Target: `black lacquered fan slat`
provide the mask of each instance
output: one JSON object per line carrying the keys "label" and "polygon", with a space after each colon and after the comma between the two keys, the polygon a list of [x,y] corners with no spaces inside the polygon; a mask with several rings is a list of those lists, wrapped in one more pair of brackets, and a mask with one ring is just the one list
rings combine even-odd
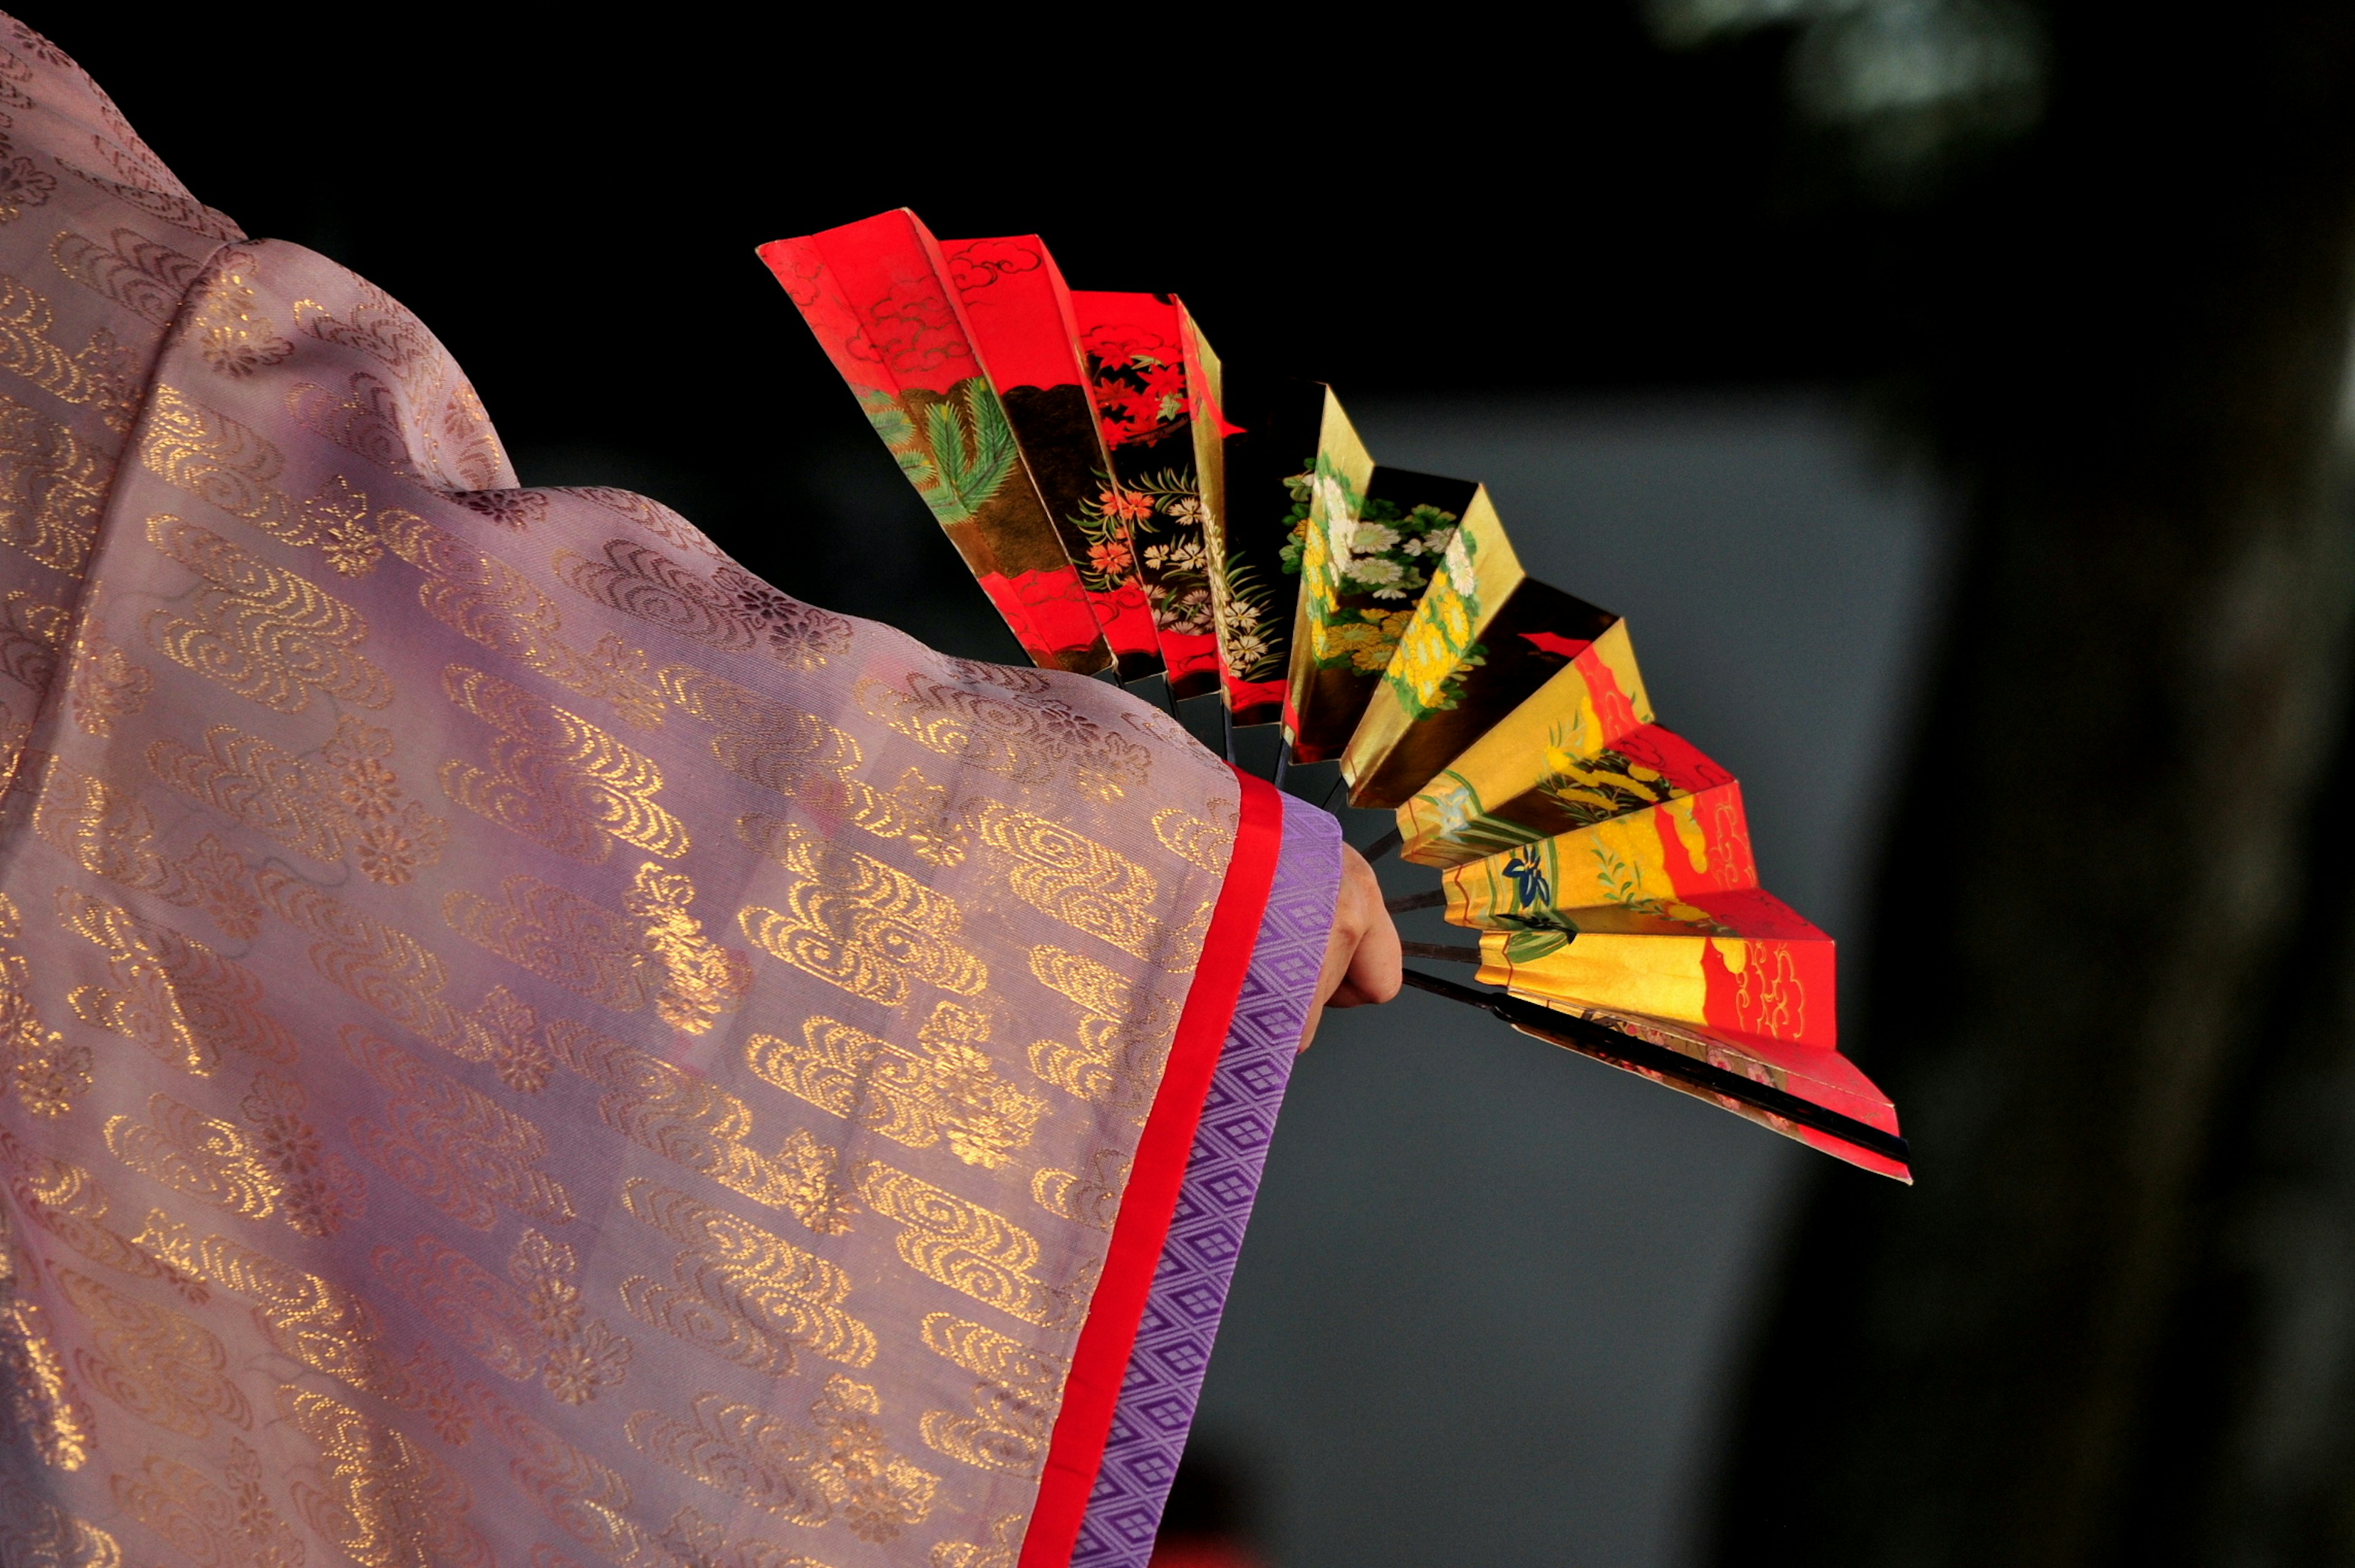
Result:
{"label": "black lacquered fan slat", "polygon": [[1869,1152],[1911,1165],[1907,1139],[1826,1108],[1801,1097],[1588,1019],[1409,968],[1402,973],[1406,985],[1481,1009],[1507,1022],[1577,1052],[1624,1066],[1636,1068],[1703,1089],[1851,1144]]}

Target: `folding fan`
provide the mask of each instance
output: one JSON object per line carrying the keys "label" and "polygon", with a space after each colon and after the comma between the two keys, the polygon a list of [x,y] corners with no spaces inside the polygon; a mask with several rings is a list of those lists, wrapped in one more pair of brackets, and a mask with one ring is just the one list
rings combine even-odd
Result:
{"label": "folding fan", "polygon": [[1218,692],[1230,728],[1280,723],[1279,779],[1295,764],[1335,763],[1351,805],[1392,810],[1397,827],[1367,848],[1440,869],[1442,888],[1391,901],[1394,911],[1444,906],[1446,920],[1479,932],[1478,947],[1408,943],[1410,955],[1476,963],[1483,989],[1410,969],[1411,985],[1489,1010],[1521,1030],[1693,1093],[1874,1172],[1911,1180],[1893,1106],[1838,1051],[1832,940],[1758,886],[1739,783],[1688,741],[1656,721],[1624,620],[1527,574],[1485,486],[1377,464],[1328,387],[1229,372],[1176,295],[1071,291],[1037,236],[940,241],[902,209],[762,249],[762,253],[1028,654],[1039,665],[1132,682],[1155,677],[1169,702]]}

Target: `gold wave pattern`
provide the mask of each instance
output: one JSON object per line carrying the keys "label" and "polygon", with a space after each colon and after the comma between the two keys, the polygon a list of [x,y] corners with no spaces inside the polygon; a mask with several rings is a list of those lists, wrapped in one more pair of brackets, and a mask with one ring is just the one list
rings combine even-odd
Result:
{"label": "gold wave pattern", "polygon": [[934,752],[1026,785],[1045,786],[1063,780],[1092,798],[1110,802],[1124,798],[1128,788],[1146,785],[1152,753],[1133,741],[1105,730],[1057,698],[1014,693],[998,697],[911,671],[896,686],[871,677],[858,682],[855,696],[869,715]]}
{"label": "gold wave pattern", "polygon": [[448,976],[441,957],[408,933],[351,912],[322,890],[271,866],[256,872],[256,888],[268,908],[313,941],[307,954],[316,972],[354,997],[421,1037],[464,1054],[470,1039],[459,1014],[442,997]]}
{"label": "gold wave pattern", "polygon": [[123,1568],[121,1545],[110,1532],[53,1505],[13,1470],[0,1471],[0,1562],[27,1568]]}
{"label": "gold wave pattern", "polygon": [[185,296],[204,272],[204,262],[148,240],[128,228],[117,227],[103,242],[69,230],[59,233],[50,243],[50,259],[69,279],[159,326],[169,326]]}
{"label": "gold wave pattern", "polygon": [[193,1304],[201,1305],[210,1298],[203,1281],[177,1268],[170,1261],[105,1223],[111,1213],[111,1196],[88,1170],[67,1162],[29,1153],[4,1130],[0,1130],[0,1165],[8,1171],[10,1192],[21,1211],[40,1228],[90,1261],[126,1275],[163,1285]]}
{"label": "gold wave pattern", "polygon": [[69,1043],[60,1032],[48,1027],[32,1006],[28,961],[18,946],[24,934],[22,917],[12,899],[0,893],[0,1066],[5,1066],[5,1079],[0,1082],[0,1094],[13,1091],[25,1109],[36,1116],[57,1117],[69,1113],[75,1101],[91,1088],[92,1054],[88,1047]]}
{"label": "gold wave pattern", "polygon": [[117,1503],[185,1557],[203,1568],[301,1568],[306,1554],[304,1545],[271,1503],[259,1455],[241,1440],[231,1437],[218,1486],[194,1467],[152,1454],[137,1470],[111,1477],[110,1488]]}
{"label": "gold wave pattern", "polygon": [[635,1144],[763,1205],[791,1213],[806,1227],[825,1235],[847,1232],[847,1201],[837,1179],[838,1156],[804,1130],[791,1135],[773,1156],[751,1147],[752,1112],[743,1101],[699,1075],[692,1075],[664,1060],[570,1021],[559,1019],[548,1025],[547,1040],[561,1064],[604,1090],[598,1105],[604,1123]]}
{"label": "gold wave pattern", "polygon": [[381,1111],[386,1125],[356,1118],[350,1130],[354,1145],[409,1190],[464,1225],[488,1232],[503,1209],[549,1226],[569,1222],[576,1212],[561,1183],[537,1168],[548,1154],[547,1139],[537,1125],[398,1048],[352,1025],[338,1032],[347,1057],[389,1093]]}
{"label": "gold wave pattern", "polygon": [[930,1147],[943,1143],[963,1163],[995,1169],[1009,1164],[1013,1154],[1028,1147],[1047,1106],[998,1072],[984,1047],[993,1031],[988,1012],[943,999],[920,1029],[912,1051],[822,1015],[806,1020],[800,1042],[767,1034],[751,1035],[744,1050],[751,1071],[791,1094],[911,1148]]}
{"label": "gold wave pattern", "polygon": [[836,1373],[811,1406],[808,1426],[796,1426],[753,1405],[731,1403],[714,1392],[697,1395],[689,1422],[643,1410],[632,1414],[624,1430],[639,1450],[692,1478],[805,1527],[819,1528],[837,1520],[863,1541],[890,1541],[928,1517],[940,1479],[893,1452],[872,1418],[881,1414],[881,1400],[874,1388]]}
{"label": "gold wave pattern", "polygon": [[467,1487],[445,1463],[400,1430],[385,1426],[328,1395],[287,1385],[279,1390],[278,1410],[317,1450],[317,1469],[292,1485],[295,1506],[313,1530],[364,1568],[494,1568],[490,1545],[467,1518],[473,1500]]}
{"label": "gold wave pattern", "polygon": [[553,559],[558,577],[584,596],[681,636],[729,652],[769,651],[794,668],[815,669],[850,649],[852,623],[839,615],[794,601],[732,566],[720,566],[709,581],[647,545],[616,538],[606,544],[603,560],[592,560],[566,549]]}
{"label": "gold wave pattern", "polygon": [[1131,1111],[1142,1109],[1156,1093],[1178,1019],[1178,1002],[1165,996],[1140,999],[1135,983],[1092,958],[1044,944],[1032,949],[1030,969],[1036,980],[1077,1005],[1076,1043],[1044,1039],[1030,1046],[1029,1063],[1039,1077],[1082,1100],[1112,1104]]}
{"label": "gold wave pattern", "polygon": [[980,1468],[1023,1476],[1036,1475],[1043,1462],[1058,1402],[1070,1371],[1069,1363],[986,1327],[936,1311],[923,1318],[921,1332],[925,1348],[977,1378],[970,1414],[935,1409],[923,1414],[919,1426],[928,1446],[959,1462]]}
{"label": "gold wave pattern", "polygon": [[318,694],[367,709],[383,709],[392,699],[392,686],[383,671],[357,649],[368,635],[365,621],[356,611],[297,574],[272,565],[208,529],[164,513],[148,518],[147,536],[156,549],[202,579],[205,585],[176,607],[156,608],[145,617],[146,638],[158,652],[240,696],[283,714],[303,713]]}
{"label": "gold wave pattern", "polygon": [[588,720],[485,672],[453,664],[444,671],[444,690],[453,705],[492,727],[488,770],[459,760],[445,763],[440,775],[446,794],[479,815],[555,852],[592,865],[604,862],[616,841],[666,859],[677,859],[690,848],[687,827],[655,799],[664,779],[655,763]]}
{"label": "gold wave pattern", "polygon": [[879,1215],[902,1227],[894,1243],[900,1257],[916,1273],[1026,1322],[1048,1328],[1067,1327],[1083,1308],[1071,1291],[1039,1279],[1039,1247],[1030,1232],[991,1211],[911,1175],[875,1161],[854,1168],[853,1189]]}
{"label": "gold wave pattern", "polygon": [[250,1407],[231,1376],[229,1357],[221,1340],[197,1322],[171,1309],[121,1295],[100,1281],[66,1268],[54,1271],[63,1296],[90,1325],[91,1347],[77,1353],[76,1365],[84,1379],[139,1419],[198,1440],[211,1439],[217,1422],[249,1430],[253,1425]]}
{"label": "gold wave pattern", "polygon": [[657,728],[664,720],[663,697],[647,674],[648,657],[616,636],[603,637],[592,652],[582,654],[562,640],[562,620],[555,602],[525,575],[421,517],[404,513],[386,520],[386,540],[396,555],[421,572],[420,603],[441,623],[478,645],[510,657],[580,696],[610,703],[624,721],[641,728]]}
{"label": "gold wave pattern", "polygon": [[385,517],[370,518],[368,496],[339,475],[330,476],[311,497],[299,501],[276,484],[286,469],[284,455],[259,432],[198,402],[176,388],[159,382],[155,389],[140,452],[143,465],[158,478],[295,548],[318,547],[330,567],[343,576],[365,576],[384,554],[379,530]]}
{"label": "gold wave pattern", "polygon": [[87,443],[68,427],[0,393],[0,539],[39,563],[78,580],[95,541],[98,513],[112,484],[116,466],[111,455]]}
{"label": "gold wave pattern", "polygon": [[17,1256],[12,1230],[0,1214],[0,1413],[8,1417],[9,1426],[45,1465],[66,1471],[80,1469],[95,1446],[92,1415],[68,1381],[65,1363],[48,1332],[41,1306],[20,1297]]}
{"label": "gold wave pattern", "polygon": [[755,905],[742,909],[738,918],[746,936],[780,961],[868,1000],[889,1006],[904,1005],[918,980],[963,996],[979,996],[988,982],[984,960],[957,942],[963,920],[955,902],[881,860],[830,842],[793,823],[753,815],[739,825],[749,846],[771,857],[797,879],[788,892],[785,912]]}
{"label": "gold wave pattern", "polygon": [[141,389],[134,384],[131,351],[104,328],[99,328],[82,348],[69,351],[51,339],[55,315],[47,298],[16,277],[0,273],[0,369],[19,377],[70,406],[93,408],[108,430],[128,432]]}
{"label": "gold wave pattern", "polygon": [[879,1347],[875,1332],[842,1308],[852,1284],[841,1267],[735,1216],[644,1178],[632,1178],[623,1189],[628,1212],[680,1245],[666,1282],[641,1275],[623,1279],[619,1293],[634,1317],[734,1363],[776,1378],[793,1374],[800,1349],[856,1368],[872,1363]]}
{"label": "gold wave pattern", "polygon": [[87,983],[69,992],[69,1002],[84,1023],[141,1042],[161,1061],[200,1077],[218,1070],[225,1049],[276,1063],[293,1063],[300,1052],[293,1036],[261,1007],[266,997],[261,983],[250,971],[191,937],[91,896],[59,889],[57,910],[61,926],[101,949],[116,988]]}
{"label": "gold wave pattern", "polygon": [[124,1165],[163,1186],[238,1217],[257,1220],[269,1217],[277,1207],[281,1186],[274,1172],[260,1159],[242,1130],[158,1093],[150,1096],[146,1122],[124,1114],[111,1117],[103,1128],[107,1147]]}
{"label": "gold wave pattern", "polygon": [[719,1017],[740,1007],[751,983],[745,955],[710,942],[687,909],[696,896],[690,879],[649,861],[641,867],[618,913],[528,874],[511,875],[501,883],[504,906],[464,890],[451,891],[442,901],[445,922],[458,933],[519,966],[618,1013],[652,1008],[667,1025],[690,1034],[706,1032]]}
{"label": "gold wave pattern", "polygon": [[394,1246],[380,1247],[372,1256],[376,1270],[424,1316],[499,1374],[516,1381],[538,1380],[561,1403],[582,1404],[625,1378],[633,1346],[588,1312],[576,1278],[580,1264],[571,1249],[527,1226],[508,1259],[508,1280],[501,1280],[461,1253],[432,1237],[418,1236],[408,1253]]}
{"label": "gold wave pattern", "polygon": [[36,833],[82,870],[180,907],[203,909],[227,936],[244,942],[258,934],[262,909],[241,859],[208,833],[184,856],[167,856],[156,847],[160,836],[151,811],[133,795],[50,756],[35,805],[33,824]]}

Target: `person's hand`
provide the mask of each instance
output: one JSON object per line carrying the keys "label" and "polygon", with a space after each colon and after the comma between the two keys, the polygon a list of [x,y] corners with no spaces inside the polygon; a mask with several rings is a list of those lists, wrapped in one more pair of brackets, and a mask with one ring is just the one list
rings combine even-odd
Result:
{"label": "person's hand", "polygon": [[1400,940],[1372,869],[1356,850],[1345,845],[1337,909],[1318,982],[1315,1008],[1311,1011],[1299,1048],[1305,1051],[1316,1034],[1325,1007],[1347,1008],[1388,1002],[1401,987],[1401,954]]}

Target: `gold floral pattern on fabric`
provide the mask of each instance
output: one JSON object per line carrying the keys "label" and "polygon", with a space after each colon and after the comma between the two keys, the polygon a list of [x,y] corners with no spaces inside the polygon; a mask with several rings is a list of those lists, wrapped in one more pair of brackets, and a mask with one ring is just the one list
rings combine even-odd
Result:
{"label": "gold floral pattern on fabric", "polygon": [[149,1097],[145,1120],[120,1114],[104,1124],[106,1146],[123,1164],[164,1186],[243,1218],[261,1220],[274,1216],[300,1234],[323,1237],[334,1234],[364,1211],[365,1182],[342,1156],[323,1147],[318,1132],[306,1118],[307,1093],[298,1082],[264,1071],[257,1073],[240,1105],[243,1126],[202,1114],[160,1092]]}
{"label": "gold floral pattern on fabric", "polygon": [[924,1317],[921,1333],[925,1348],[976,1378],[971,1412],[928,1411],[920,1425],[926,1445],[949,1457],[975,1467],[1024,1476],[1035,1475],[1043,1462],[1051,1428],[1051,1412],[1071,1370],[1065,1361],[1041,1355],[1022,1342],[986,1326],[936,1312]]}
{"label": "gold floral pattern on fabric", "polygon": [[218,374],[241,379],[290,358],[294,350],[261,310],[249,276],[257,263],[250,252],[231,249],[216,255],[205,283],[189,300],[182,317],[179,341],[195,348],[206,365]]}
{"label": "gold floral pattern on fabric", "polygon": [[68,278],[159,327],[170,325],[186,293],[204,271],[204,262],[123,227],[115,227],[102,241],[71,230],[56,233],[48,249],[52,261]]}
{"label": "gold floral pattern on fabric", "polygon": [[377,1422],[331,1396],[286,1385],[279,1392],[279,1411],[317,1450],[316,1468],[293,1483],[294,1503],[312,1530],[365,1568],[493,1568],[492,1550],[467,1517],[473,1504],[470,1492],[445,1463],[405,1434]]}
{"label": "gold floral pattern on fabric", "polygon": [[625,897],[625,910],[616,912],[532,876],[507,877],[502,883],[503,906],[464,890],[449,893],[442,908],[449,927],[484,948],[618,1013],[653,1009],[666,1024],[688,1033],[700,1033],[739,1005],[751,982],[745,955],[710,942],[688,910],[696,895],[692,882],[652,861],[641,868]]}
{"label": "gold floral pattern on fabric", "polygon": [[346,1056],[388,1092],[379,1123],[360,1118],[350,1126],[353,1145],[408,1190],[459,1223],[478,1231],[492,1229],[502,1209],[546,1225],[561,1225],[574,1218],[574,1207],[563,1186],[539,1168],[549,1154],[548,1140],[537,1125],[399,1048],[356,1027],[346,1026],[339,1034]]}
{"label": "gold floral pattern on fabric", "polygon": [[1029,1061],[1039,1077],[1080,1098],[1138,1110],[1146,1102],[1138,1086],[1158,1083],[1158,1072],[1146,1070],[1156,1057],[1165,1058],[1177,1025],[1177,1008],[1167,1000],[1144,1003],[1129,980],[1099,961],[1051,945],[1040,945],[1029,955],[1033,977],[1077,1006],[1076,1042],[1044,1039],[1030,1046]]}
{"label": "gold floral pattern on fabric", "polygon": [[838,1234],[849,1230],[847,1197],[838,1179],[839,1155],[803,1129],[784,1138],[772,1156],[752,1147],[752,1111],[741,1098],[668,1062],[567,1019],[548,1026],[547,1039],[561,1064],[606,1091],[598,1103],[602,1120],[630,1141],[769,1208],[785,1211],[815,1233]]}
{"label": "gold floral pattern on fabric", "polygon": [[1149,782],[1150,753],[1145,747],[1103,728],[1060,699],[1049,696],[992,696],[913,671],[897,684],[871,678],[858,682],[856,697],[869,715],[934,752],[1028,785],[1042,785],[1061,780],[1097,800],[1115,801]]}
{"label": "gold floral pattern on fabric", "polygon": [[379,1247],[373,1255],[374,1268],[413,1307],[498,1374],[517,1381],[538,1381],[562,1404],[583,1404],[626,1378],[633,1345],[588,1310],[577,1280],[580,1266],[574,1250],[527,1226],[506,1263],[507,1279],[501,1279],[466,1255],[430,1236],[416,1237],[409,1248]]}
{"label": "gold floral pattern on fabric", "polygon": [[691,839],[684,825],[655,798],[665,781],[655,762],[585,719],[485,672],[453,664],[444,671],[443,688],[453,705],[492,728],[488,769],[457,759],[442,764],[442,785],[453,801],[567,858],[595,865],[606,861],[615,842],[673,860],[687,852]]}
{"label": "gold floral pattern on fabric", "polygon": [[114,479],[116,460],[69,428],[0,392],[0,539],[42,565],[76,578],[83,571],[95,538],[99,509]]}
{"label": "gold floral pattern on fabric", "polygon": [[681,1246],[666,1282],[640,1274],[622,1280],[620,1296],[633,1317],[737,1364],[774,1378],[793,1375],[802,1350],[857,1369],[874,1361],[879,1343],[872,1329],[843,1308],[852,1285],[845,1271],[798,1245],[687,1195],[640,1177],[624,1183],[623,1204],[631,1214]]}
{"label": "gold floral pattern on fabric", "polygon": [[364,576],[384,554],[379,531],[386,517],[370,517],[368,497],[339,475],[330,476],[308,497],[299,501],[276,483],[287,469],[284,453],[253,429],[200,403],[169,385],[155,388],[139,454],[146,469],[165,482],[293,547],[317,547],[329,565],[341,575]]}
{"label": "gold floral pattern on fabric", "polygon": [[201,1078],[220,1067],[223,1051],[235,1051],[272,1063],[293,1063],[300,1051],[292,1033],[261,1006],[266,997],[261,984],[244,965],[189,936],[92,896],[60,890],[57,908],[61,927],[92,943],[105,955],[114,987],[85,983],[68,993],[69,1005],[85,1024],[143,1043],[160,1061]]}
{"label": "gold floral pattern on fabric", "polygon": [[719,568],[709,581],[646,545],[616,538],[607,542],[602,562],[561,550],[554,560],[558,577],[587,598],[685,637],[730,652],[765,650],[793,668],[815,669],[850,650],[852,631],[848,619],[792,599],[730,564]]}
{"label": "gold floral pattern on fabric", "polygon": [[762,1034],[750,1036],[744,1051],[751,1071],[789,1093],[911,1148],[944,1145],[962,1162],[992,1169],[1005,1167],[1029,1141],[1048,1106],[997,1071],[985,1048],[994,1027],[989,1012],[943,999],[918,1031],[914,1049],[902,1047],[823,1015],[807,1020],[800,1041]]}
{"label": "gold floral pattern on fabric", "polygon": [[304,579],[242,550],[218,534],[165,513],[148,519],[148,537],[155,548],[205,581],[206,586],[176,605],[149,612],[144,624],[148,642],[160,653],[240,696],[281,713],[301,713],[319,694],[370,709],[383,709],[393,699],[391,684],[380,667],[357,651],[368,631],[359,613]]}
{"label": "gold floral pattern on fabric", "polygon": [[146,748],[147,765],[159,781],[312,860],[336,864],[350,854],[364,875],[376,882],[397,886],[439,860],[448,836],[447,823],[410,798],[389,763],[394,750],[391,731],[346,714],[332,737],[311,756],[297,756],[256,735],[228,724],[208,730],[202,752],[168,738]]}
{"label": "gold floral pattern on fabric", "polygon": [[91,405],[108,431],[128,432],[139,396],[131,376],[130,353],[108,330],[101,327],[81,348],[69,350],[51,339],[55,314],[48,299],[17,278],[0,272],[0,370],[15,375],[69,405]]}
{"label": "gold floral pattern on fabric", "polygon": [[126,1296],[98,1280],[67,1268],[53,1271],[63,1297],[90,1325],[90,1347],[76,1353],[76,1369],[89,1384],[141,1420],[202,1441],[213,1437],[217,1423],[250,1430],[254,1420],[250,1403],[233,1380],[231,1364],[224,1343],[197,1321],[170,1308]]}
{"label": "gold floral pattern on fabric", "polygon": [[[411,460],[399,398],[391,386],[377,375],[362,369],[348,376],[346,391],[339,393],[312,382],[297,382],[285,395],[285,408],[301,427],[405,478],[421,477]],[[407,523],[423,524],[414,514],[401,514]]]}
{"label": "gold floral pattern on fabric", "polygon": [[740,912],[739,922],[747,938],[781,962],[868,1000],[896,1007],[906,1002],[918,981],[966,997],[979,996],[988,981],[987,966],[959,940],[964,918],[954,902],[888,863],[819,837],[796,824],[749,816],[743,826],[746,841],[795,875],[784,912],[755,904]]}
{"label": "gold floral pattern on fabric", "polygon": [[152,1454],[138,1469],[111,1477],[111,1492],[121,1506],[161,1539],[205,1568],[304,1568],[306,1548],[270,1499],[260,1456],[240,1439],[231,1437],[218,1486],[197,1467]]}
{"label": "gold floral pattern on fabric", "polygon": [[698,1394],[686,1421],[641,1409],[627,1423],[628,1438],[640,1450],[689,1477],[794,1523],[815,1529],[838,1520],[852,1533],[867,1541],[890,1541],[928,1516],[940,1478],[890,1450],[884,1435],[871,1419],[883,1409],[876,1389],[837,1373],[809,1407],[808,1424],[801,1426],[751,1404],[730,1403],[716,1393]]}
{"label": "gold floral pattern on fabric", "polygon": [[900,1259],[917,1273],[1023,1321],[1043,1326],[1069,1321],[1082,1309],[1084,1294],[1038,1277],[1041,1254],[1036,1238],[1027,1230],[990,1210],[910,1174],[875,1161],[854,1170],[853,1190],[879,1216],[902,1227],[894,1243]]}
{"label": "gold floral pattern on fabric", "polygon": [[210,833],[203,834],[185,855],[167,855],[156,847],[160,835],[152,813],[135,796],[49,757],[34,810],[34,831],[80,869],[184,908],[202,909],[229,937],[247,941],[259,933],[262,910],[243,861]]}
{"label": "gold floral pattern on fabric", "polygon": [[418,589],[421,605],[443,624],[483,647],[505,655],[579,696],[610,703],[621,719],[635,727],[653,730],[664,721],[664,699],[648,674],[648,656],[616,635],[607,635],[587,654],[563,641],[563,621],[555,601],[522,573],[468,545],[446,530],[405,512],[388,516],[384,536],[396,556],[425,575]]}

